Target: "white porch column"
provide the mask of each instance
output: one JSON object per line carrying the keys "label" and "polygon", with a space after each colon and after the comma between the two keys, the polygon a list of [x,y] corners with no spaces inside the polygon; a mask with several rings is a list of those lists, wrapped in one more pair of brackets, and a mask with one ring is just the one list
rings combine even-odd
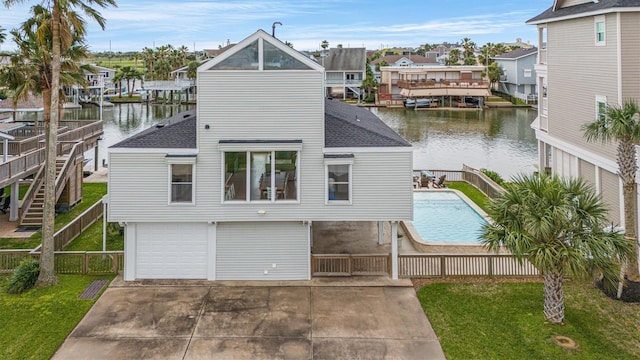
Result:
{"label": "white porch column", "polygon": [[217,222],[209,222],[207,227],[208,249],[208,269],[207,280],[216,280],[216,275],[217,241]]}
{"label": "white porch column", "polygon": [[18,204],[19,206],[19,182],[17,181],[10,185],[12,186],[11,187],[10,193],[11,199],[10,206],[9,221],[18,221],[19,211]]}
{"label": "white porch column", "polygon": [[378,221],[377,223],[378,235],[378,245],[383,245],[384,243],[384,224],[382,221]]}
{"label": "white porch column", "polygon": [[392,262],[391,267],[391,272],[392,272],[391,276],[393,280],[398,280],[398,246],[397,225],[397,221],[391,221],[391,253],[392,257],[391,262]]}
{"label": "white porch column", "polygon": [[136,276],[135,266],[136,262],[136,246],[135,244],[137,240],[136,237],[136,224],[130,224],[124,223],[124,260],[123,279],[126,281],[131,281],[135,280]]}

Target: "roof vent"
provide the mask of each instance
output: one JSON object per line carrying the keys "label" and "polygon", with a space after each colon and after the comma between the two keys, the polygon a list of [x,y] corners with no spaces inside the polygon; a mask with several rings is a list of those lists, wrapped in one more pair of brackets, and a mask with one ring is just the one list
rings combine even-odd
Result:
{"label": "roof vent", "polygon": [[156,124],[156,128],[162,128],[166,125],[163,123],[158,123],[160,124]]}

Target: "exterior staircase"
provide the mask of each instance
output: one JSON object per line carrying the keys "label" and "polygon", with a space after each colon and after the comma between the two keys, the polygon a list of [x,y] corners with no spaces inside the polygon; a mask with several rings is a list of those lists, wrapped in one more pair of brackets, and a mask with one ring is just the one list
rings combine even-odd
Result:
{"label": "exterior staircase", "polygon": [[[20,226],[25,227],[41,227],[43,220],[45,186],[44,185],[44,171],[40,171],[36,177],[32,186],[37,186],[37,188],[30,189],[36,192],[31,203],[26,209],[22,209],[23,213],[20,222]],[[56,160],[56,178],[57,180],[65,164],[69,160],[69,156],[59,156]],[[43,165],[42,169],[44,169]]]}

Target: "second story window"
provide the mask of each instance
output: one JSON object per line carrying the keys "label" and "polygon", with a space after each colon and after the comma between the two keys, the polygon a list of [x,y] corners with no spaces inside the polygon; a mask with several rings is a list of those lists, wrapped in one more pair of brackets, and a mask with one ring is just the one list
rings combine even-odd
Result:
{"label": "second story window", "polygon": [[170,164],[170,176],[171,180],[170,187],[170,203],[173,204],[194,204],[194,188],[193,180],[194,164]]}
{"label": "second story window", "polygon": [[607,117],[606,112],[607,114],[607,106],[606,97],[600,96],[596,96],[596,113],[597,111],[596,118],[600,121],[606,121]]}
{"label": "second story window", "polygon": [[595,18],[594,27],[595,25],[595,45],[600,46],[602,46],[606,44],[606,38],[605,29],[606,25],[604,16],[599,16]]}

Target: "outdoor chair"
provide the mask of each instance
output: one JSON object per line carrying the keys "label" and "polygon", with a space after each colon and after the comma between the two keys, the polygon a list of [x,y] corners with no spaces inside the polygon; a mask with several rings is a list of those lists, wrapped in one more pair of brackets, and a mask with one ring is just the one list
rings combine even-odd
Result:
{"label": "outdoor chair", "polygon": [[433,187],[436,188],[444,188],[446,187],[444,183],[446,178],[446,174],[441,176],[437,179],[437,180],[433,182]]}

